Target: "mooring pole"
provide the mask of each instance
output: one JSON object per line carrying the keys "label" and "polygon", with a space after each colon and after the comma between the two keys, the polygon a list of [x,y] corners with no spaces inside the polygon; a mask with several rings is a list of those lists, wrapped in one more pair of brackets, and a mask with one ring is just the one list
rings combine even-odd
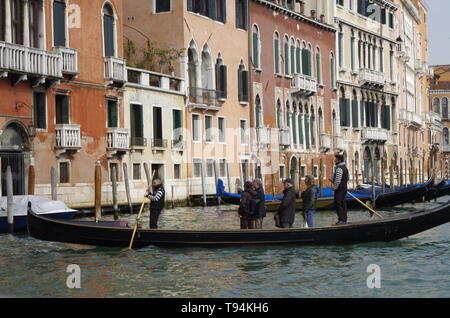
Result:
{"label": "mooring pole", "polygon": [[385,171],[385,160],[383,159],[381,159],[381,169],[382,177],[381,175],[382,181],[381,179],[382,183],[382,193],[385,193],[386,192],[386,188]]}
{"label": "mooring pole", "polygon": [[101,220],[101,181],[102,176],[101,175],[101,169],[100,162],[96,160],[95,171],[95,221],[98,222]]}
{"label": "mooring pole", "polygon": [[231,193],[232,192],[231,183],[230,175],[229,170],[229,164],[227,159],[226,161],[226,165],[227,175],[228,187],[228,191]]}
{"label": "mooring pole", "polygon": [[201,176],[202,192],[203,202],[203,206],[206,207],[207,203],[206,192],[205,185],[204,174],[204,170],[203,161],[202,159],[201,166]]}
{"label": "mooring pole", "polygon": [[111,169],[112,189],[113,205],[114,215],[114,219],[117,220],[119,219],[119,213],[117,197],[117,173],[116,166],[114,165],[112,165]]}
{"label": "mooring pole", "polygon": [[391,191],[389,192],[394,192],[395,190],[394,180],[393,169],[393,165],[391,160],[391,164],[389,168],[390,185],[390,189]]}
{"label": "mooring pole", "polygon": [[52,200],[56,201],[57,199],[57,182],[56,171],[55,167],[51,167],[51,194]]}
{"label": "mooring pole", "polygon": [[13,199],[13,182],[11,166],[9,165],[8,164],[6,173],[6,177],[7,203],[7,214],[8,232],[13,234],[14,230],[14,220]]}
{"label": "mooring pole", "polygon": [[320,193],[320,197],[323,197],[323,158],[320,158],[320,162],[319,181]]}
{"label": "mooring pole", "polygon": [[34,195],[35,193],[35,172],[34,165],[30,165],[28,173],[28,195]]}
{"label": "mooring pole", "polygon": [[[214,160],[213,163],[214,174],[215,180],[215,186],[217,192],[218,186],[218,178],[216,166],[216,160]],[[218,205],[220,205],[220,196],[218,196],[217,199]]]}
{"label": "mooring pole", "polygon": [[375,200],[376,196],[375,191],[375,161],[376,160],[372,159],[372,208],[375,208]]}
{"label": "mooring pole", "polygon": [[127,198],[128,203],[130,212],[130,214],[133,214],[133,209],[131,196],[130,191],[130,186],[129,182],[127,164],[125,163],[123,163],[123,168],[125,185]]}
{"label": "mooring pole", "polygon": [[152,181],[150,175],[149,167],[147,163],[146,162],[142,165],[144,166],[144,170],[146,175],[148,190],[149,189],[151,184],[152,184]]}

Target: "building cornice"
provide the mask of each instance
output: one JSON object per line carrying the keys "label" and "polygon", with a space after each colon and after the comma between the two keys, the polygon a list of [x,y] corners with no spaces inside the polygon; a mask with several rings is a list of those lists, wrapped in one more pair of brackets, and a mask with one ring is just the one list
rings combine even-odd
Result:
{"label": "building cornice", "polygon": [[337,17],[335,19],[337,23],[340,23],[345,24],[351,27],[361,31],[365,33],[370,34],[379,38],[381,38],[393,44],[396,44],[395,40],[379,34],[372,31],[370,31],[356,24],[354,24],[344,19]]}
{"label": "building cornice", "polygon": [[365,87],[360,87],[362,86],[354,83],[341,80],[337,80],[336,83],[339,84],[349,86],[360,89],[361,90],[371,91],[375,93],[386,94],[395,96],[399,96],[399,93],[394,91],[382,90],[373,89]]}
{"label": "building cornice", "polygon": [[284,14],[288,16],[301,22],[303,22],[318,28],[320,28],[329,32],[337,32],[336,28],[332,26],[318,21],[305,16],[298,13],[287,8],[268,1],[262,0],[250,0],[252,1],[259,4],[267,7],[274,11]]}
{"label": "building cornice", "polygon": [[417,23],[420,24],[422,23],[422,19],[421,19],[419,11],[410,0],[402,0],[402,2],[404,5],[404,6],[408,11]]}
{"label": "building cornice", "polygon": [[432,94],[450,94],[450,90],[429,90],[429,94],[431,95]]}

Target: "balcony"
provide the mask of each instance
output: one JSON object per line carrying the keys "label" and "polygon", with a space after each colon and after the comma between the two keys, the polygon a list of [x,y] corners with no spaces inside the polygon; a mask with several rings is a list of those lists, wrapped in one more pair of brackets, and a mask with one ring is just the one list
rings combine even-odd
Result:
{"label": "balcony", "polygon": [[104,61],[105,69],[105,80],[114,85],[121,86],[127,81],[127,77],[126,62],[125,60],[113,57],[105,57],[105,63]]}
{"label": "balcony", "polygon": [[388,141],[388,132],[386,129],[378,128],[373,128],[367,127],[369,128],[363,128],[362,131],[362,139],[366,141],[381,142],[383,143]]}
{"label": "balcony", "polygon": [[133,137],[133,135],[130,139],[130,147],[134,150],[144,150],[147,146],[147,139],[142,137]]}
{"label": "balcony", "polygon": [[68,75],[72,77],[74,77],[78,75],[78,65],[77,50],[69,48],[67,48],[59,47],[56,51],[60,54],[61,58],[61,69],[63,74]]}
{"label": "balcony", "polygon": [[334,146],[335,150],[342,151],[344,151],[344,141],[343,137],[339,136],[334,136]]}
{"label": "balcony", "polygon": [[152,139],[152,141],[151,145],[152,151],[162,151],[166,150],[168,145],[168,141],[165,139]]}
{"label": "balcony", "polygon": [[107,143],[108,157],[110,158],[116,155],[122,155],[129,151],[129,130],[122,128],[107,128]]}
{"label": "balcony", "polygon": [[416,74],[421,75],[426,75],[428,72],[426,63],[421,59],[416,59],[415,64],[415,70]]}
{"label": "balcony", "polygon": [[172,140],[171,145],[172,151],[175,151],[182,152],[186,150],[186,141],[182,140]]}
{"label": "balcony", "polygon": [[295,74],[292,79],[291,83],[291,87],[293,94],[298,94],[304,96],[309,96],[313,95],[317,93],[317,80],[314,78],[310,76],[299,74]]}
{"label": "balcony", "polygon": [[13,84],[15,85],[22,81],[27,80],[28,76],[40,79],[34,85],[44,84],[48,78],[53,81],[57,81],[62,78],[61,54],[58,51],[54,52],[22,46],[17,44],[4,42],[0,41],[0,78],[8,76],[8,72],[18,76],[14,76]]}
{"label": "balcony", "polygon": [[427,124],[433,125],[438,128],[443,128],[442,118],[440,114],[439,114],[435,112],[431,111],[423,114],[423,118],[424,122],[429,123]]}
{"label": "balcony", "polygon": [[200,109],[218,111],[222,108],[219,103],[219,99],[221,96],[220,92],[215,90],[199,88],[195,87],[189,87],[189,101],[188,105],[190,110],[195,109]]}
{"label": "balcony", "polygon": [[285,148],[289,147],[291,145],[290,136],[290,130],[280,129],[279,132],[279,146]]}
{"label": "balcony", "polygon": [[149,89],[153,89],[165,91],[169,91],[172,93],[177,93],[180,95],[185,95],[185,83],[183,79],[172,76],[165,74],[154,72],[136,68],[127,67],[127,86],[139,88]]}
{"label": "balcony", "polygon": [[258,147],[259,149],[263,149],[267,147],[270,143],[269,136],[269,131],[268,127],[258,127],[260,128],[256,128],[256,134]]}
{"label": "balcony", "polygon": [[368,69],[362,68],[360,70],[360,83],[363,87],[364,86],[381,89],[385,86],[385,78],[384,73]]}
{"label": "balcony", "polygon": [[326,152],[330,150],[332,146],[331,137],[329,134],[320,134],[319,139],[320,145],[320,149],[322,152]]}
{"label": "balcony", "polygon": [[410,111],[406,109],[400,109],[399,114],[399,121],[407,125],[408,126],[414,126],[418,128],[422,128],[423,124],[423,118],[418,114],[414,112]]}
{"label": "balcony", "polygon": [[57,151],[57,157],[64,153],[74,153],[78,152],[81,148],[81,140],[80,125],[72,124],[59,124],[55,126],[56,143],[55,148]]}
{"label": "balcony", "polygon": [[441,145],[440,148],[441,152],[444,153],[450,153],[450,145]]}

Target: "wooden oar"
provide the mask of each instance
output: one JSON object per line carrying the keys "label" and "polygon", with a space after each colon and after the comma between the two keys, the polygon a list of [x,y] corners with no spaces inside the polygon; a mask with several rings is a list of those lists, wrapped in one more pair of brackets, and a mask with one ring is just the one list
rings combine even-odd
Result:
{"label": "wooden oar", "polygon": [[374,214],[378,216],[379,218],[383,219],[383,217],[378,213],[363,202],[360,200],[355,196],[349,192],[347,193],[362,205],[365,207]]}
{"label": "wooden oar", "polygon": [[136,219],[136,223],[134,227],[132,237],[130,242],[129,249],[132,249],[132,247],[134,240],[135,236],[138,226],[141,215],[143,211],[144,206],[146,201],[146,198],[144,198],[144,199],[141,206],[140,210]]}
{"label": "wooden oar", "polygon": [[[134,227],[132,237],[130,242],[129,249],[132,249],[132,247],[134,240],[137,229],[145,203],[147,198],[144,198],[143,202],[142,203],[141,207],[136,219],[136,223]],[[152,174],[151,180],[153,180],[156,170],[154,170]]]}

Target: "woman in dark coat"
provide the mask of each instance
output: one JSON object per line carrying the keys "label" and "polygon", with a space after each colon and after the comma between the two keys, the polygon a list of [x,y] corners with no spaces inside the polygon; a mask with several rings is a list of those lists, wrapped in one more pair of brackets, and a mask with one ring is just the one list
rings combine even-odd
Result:
{"label": "woman in dark coat", "polygon": [[263,225],[263,220],[266,215],[265,199],[265,195],[262,183],[263,182],[259,179],[255,179],[253,182],[253,187],[257,195],[256,196],[257,203],[256,208],[256,214],[255,227],[259,229],[261,229]]}

